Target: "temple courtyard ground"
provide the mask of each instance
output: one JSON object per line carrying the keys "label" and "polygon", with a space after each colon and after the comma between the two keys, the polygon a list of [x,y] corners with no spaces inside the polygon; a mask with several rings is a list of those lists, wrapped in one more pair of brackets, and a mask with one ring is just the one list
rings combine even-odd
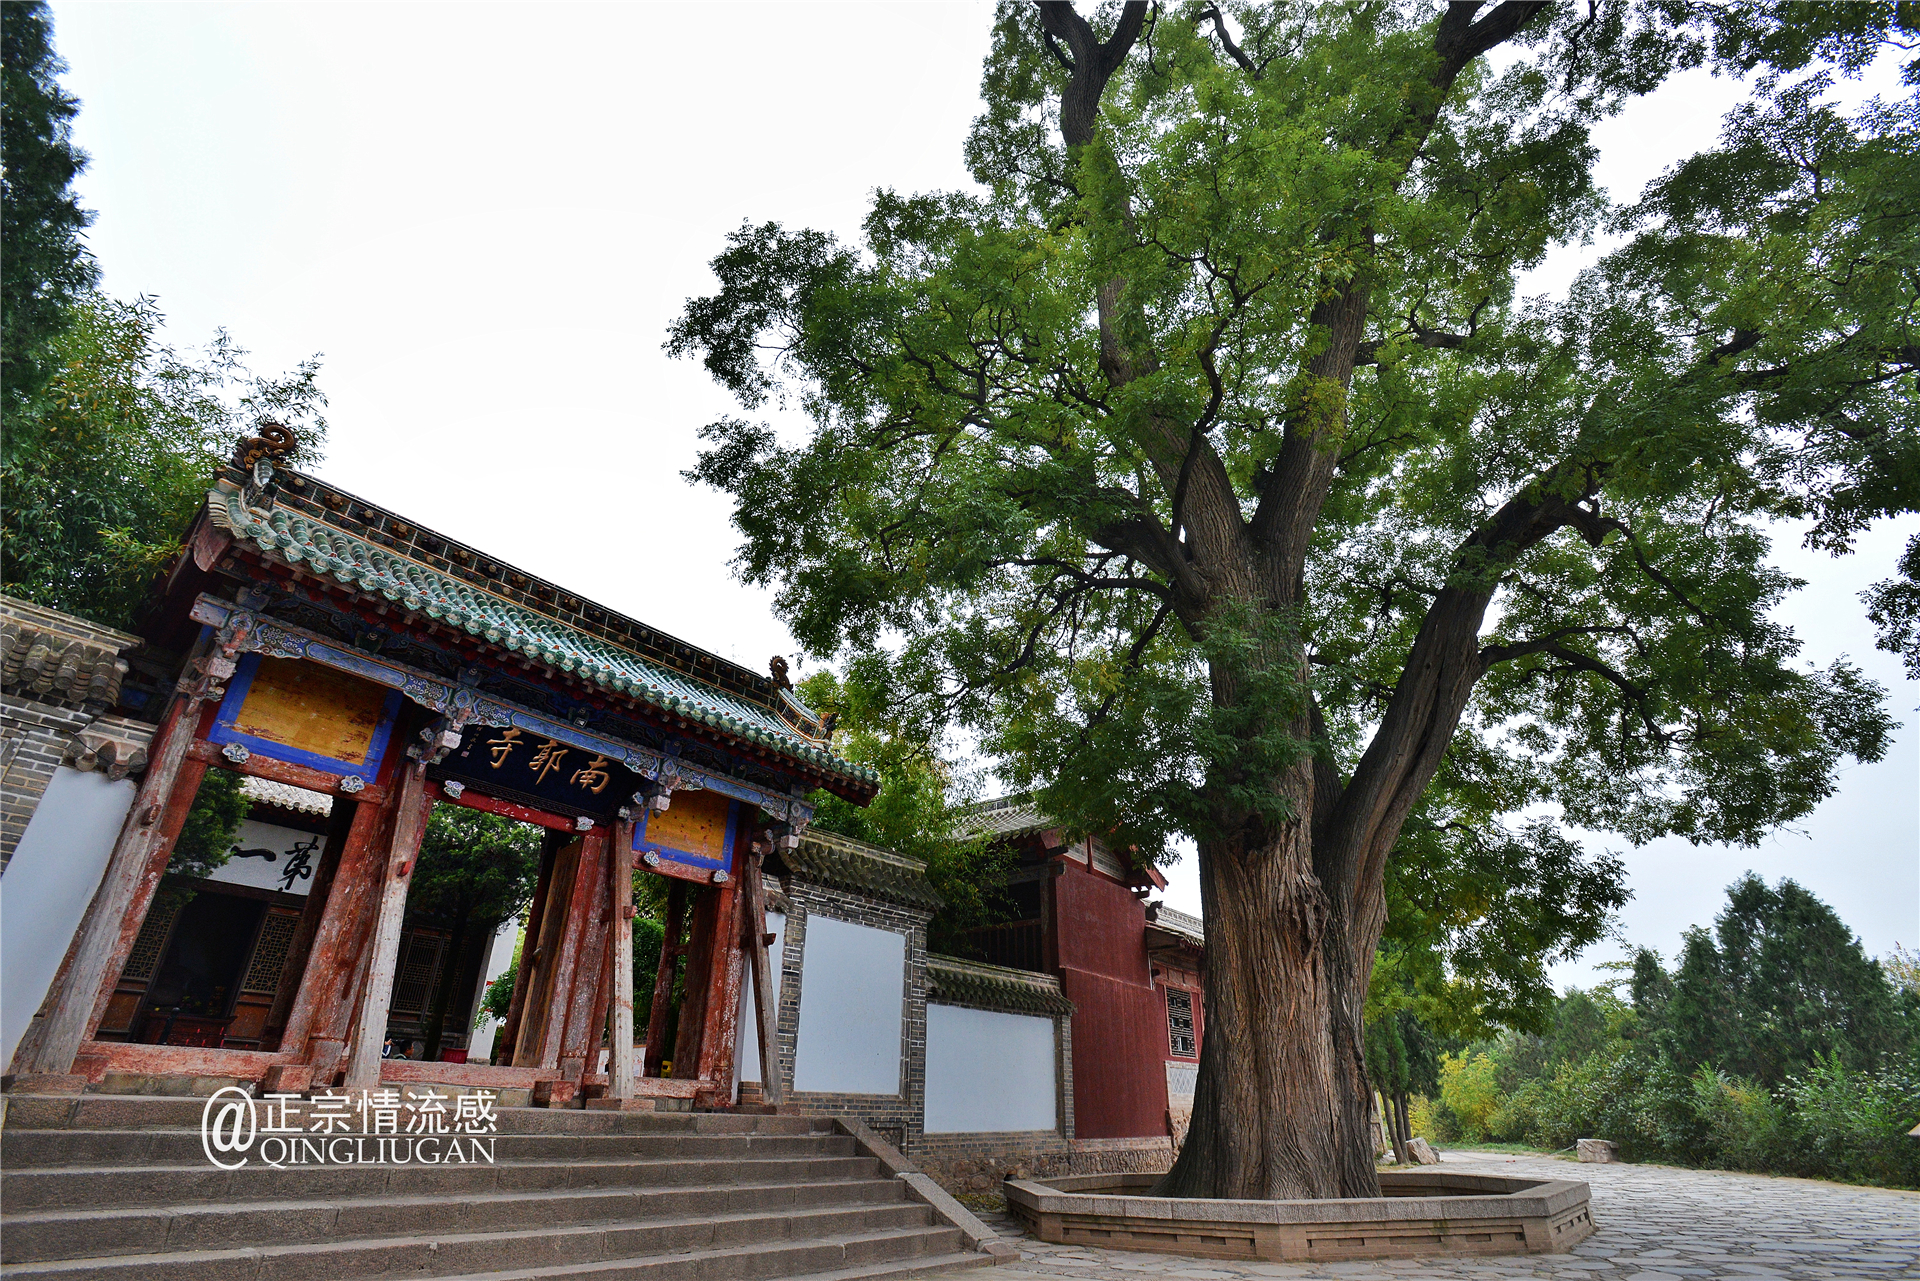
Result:
{"label": "temple courtyard ground", "polygon": [[1586,1180],[1592,1189],[1596,1233],[1567,1254],[1478,1259],[1391,1260],[1316,1265],[1224,1262],[1039,1242],[1025,1235],[1005,1213],[982,1216],[1022,1249],[1021,1260],[973,1277],[1083,1278],[1089,1281],[1142,1281],[1147,1278],[1287,1278],[1338,1281],[1401,1281],[1426,1277],[1479,1281],[1538,1276],[1565,1281],[1678,1281],[1682,1278],[1920,1278],[1920,1194],[1807,1180],[1641,1165],[1583,1165],[1551,1157],[1464,1151],[1443,1153],[1443,1165],[1461,1170]]}

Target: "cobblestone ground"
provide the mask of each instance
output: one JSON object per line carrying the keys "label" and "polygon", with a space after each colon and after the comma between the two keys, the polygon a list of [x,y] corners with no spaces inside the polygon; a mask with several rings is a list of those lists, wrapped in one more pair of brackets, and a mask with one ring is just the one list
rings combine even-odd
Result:
{"label": "cobblestone ground", "polygon": [[1642,1165],[1581,1165],[1549,1157],[1464,1152],[1445,1154],[1443,1164],[1465,1170],[1583,1179],[1591,1185],[1596,1233],[1567,1254],[1477,1259],[1388,1260],[1321,1265],[1237,1263],[1045,1243],[1026,1237],[1005,1214],[983,1216],[1023,1250],[1020,1260],[975,1277],[1085,1278],[1091,1281],[1141,1281],[1145,1278],[1325,1278],[1329,1281],[1402,1281],[1427,1277],[1479,1281],[1538,1276],[1563,1281],[1671,1281],[1699,1277],[1784,1278],[1920,1278],[1920,1194],[1812,1181]]}

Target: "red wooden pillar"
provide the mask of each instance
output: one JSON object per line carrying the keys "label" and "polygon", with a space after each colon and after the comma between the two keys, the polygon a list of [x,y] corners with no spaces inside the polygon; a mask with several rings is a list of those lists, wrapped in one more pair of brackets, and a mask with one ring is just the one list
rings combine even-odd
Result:
{"label": "red wooden pillar", "polygon": [[372,941],[368,951],[358,1018],[354,1028],[344,1085],[350,1090],[371,1089],[378,1086],[382,1048],[391,999],[407,894],[432,802],[425,789],[425,762],[407,762],[396,782],[395,820],[385,857],[375,862],[383,876],[377,894],[371,896],[376,904]]}
{"label": "red wooden pillar", "polygon": [[493,1057],[502,1065],[510,1065],[516,1062],[515,1050],[533,980],[533,975],[552,878],[560,846],[556,842],[557,832],[544,833],[538,879],[526,921],[508,1011],[495,1041],[496,1051]]}
{"label": "red wooden pillar", "polygon": [[581,910],[570,914],[570,920],[577,921],[580,933],[574,969],[565,1004],[565,1031],[557,1054],[562,1077],[577,1083],[594,1066],[606,1010],[602,979],[609,978],[611,897],[607,890],[609,831],[598,826],[587,836],[576,884]]}
{"label": "red wooden pillar", "polygon": [[313,876],[299,922],[289,948],[263,1034],[263,1044],[269,1049],[285,1045],[302,1048],[287,1040],[285,1032],[298,993],[303,985],[307,964],[360,805],[346,797],[335,797],[325,838],[325,845]]}
{"label": "red wooden pillar", "polygon": [[224,693],[217,681],[232,673],[232,660],[198,656],[190,663],[154,737],[147,770],[95,894],[37,1017],[16,1049],[11,1071],[18,1074],[69,1074],[81,1045],[96,1030],[114,991],[207,766],[187,758],[205,703]]}
{"label": "red wooden pillar", "polygon": [[609,1077],[607,1097],[618,1100],[634,1097],[634,1024],[632,958],[632,881],[634,821],[623,818],[614,830],[610,855],[610,880],[612,945],[610,951],[612,1020],[610,1032]]}
{"label": "red wooden pillar", "polygon": [[315,1084],[330,1085],[344,1048],[357,992],[360,962],[371,928],[385,856],[391,841],[394,811],[404,787],[390,787],[385,805],[361,803],[356,806],[311,946],[305,971],[281,1037],[281,1047],[313,1066]]}
{"label": "red wooden pillar", "polygon": [[[594,828],[580,843],[579,853],[573,865],[553,968],[553,979],[547,990],[547,1007],[541,1034],[537,1067],[558,1069],[577,998],[580,972],[584,964],[597,980],[599,967],[597,955],[583,960],[583,949],[597,919],[607,843],[606,828]],[[578,1011],[578,1019],[583,1025],[588,1012],[584,1007]],[[590,986],[584,1002],[591,1005]]]}

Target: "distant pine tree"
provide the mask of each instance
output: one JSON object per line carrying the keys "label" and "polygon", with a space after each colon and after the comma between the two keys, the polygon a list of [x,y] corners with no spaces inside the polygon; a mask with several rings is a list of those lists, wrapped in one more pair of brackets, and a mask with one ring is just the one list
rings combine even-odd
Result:
{"label": "distant pine tree", "polygon": [[1632,989],[1635,1008],[1648,1035],[1686,1072],[1704,1064],[1775,1087],[1806,1070],[1822,1055],[1833,1055],[1848,1068],[1868,1071],[1914,1043],[1918,1026],[1912,1008],[1831,907],[1790,879],[1771,888],[1751,872],[1728,888],[1729,902],[1710,932],[1697,928],[1688,932],[1677,970],[1669,977],[1654,954],[1643,949],[1636,957]]}
{"label": "distant pine tree", "polygon": [[71,142],[71,124],[81,104],[56,82],[67,66],[53,51],[51,12],[41,0],[6,4],[0,19],[0,154],[4,160],[4,180],[0,184],[0,388],[5,389],[0,411],[12,417],[45,383],[50,373],[49,344],[67,326],[69,305],[96,282],[99,269],[87,251],[83,233],[94,215],[80,208],[71,183],[87,166],[88,156]]}

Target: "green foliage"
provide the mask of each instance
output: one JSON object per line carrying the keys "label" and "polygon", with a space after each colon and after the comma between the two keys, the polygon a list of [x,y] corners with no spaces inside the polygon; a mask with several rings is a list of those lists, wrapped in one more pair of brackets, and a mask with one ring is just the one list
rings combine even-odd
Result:
{"label": "green foliage", "polygon": [[977,792],[977,780],[939,755],[936,744],[915,735],[913,726],[901,721],[863,678],[864,666],[857,663],[844,679],[824,668],[801,681],[797,691],[810,706],[838,717],[833,749],[845,759],[873,767],[880,773],[881,787],[871,803],[858,807],[824,790],[813,793],[814,827],[875,844],[926,862],[929,880],[945,904],[929,925],[929,948],[949,954],[968,954],[967,930],[999,919],[991,890],[1008,868],[1009,852],[967,832],[963,812]]}
{"label": "green foliage", "polygon": [[1439,1094],[1464,1139],[1469,1142],[1480,1141],[1488,1135],[1490,1120],[1501,1099],[1497,1078],[1497,1063],[1485,1053],[1469,1053],[1460,1055],[1444,1054],[1439,1065]]}
{"label": "green foliage", "polygon": [[66,67],[53,50],[51,13],[43,0],[25,0],[7,5],[0,27],[0,155],[4,155],[4,181],[0,183],[0,411],[11,420],[35,397],[59,362],[49,346],[69,322],[69,308],[97,279],[98,269],[86,249],[83,232],[94,216],[80,208],[71,184],[88,163],[88,156],[72,144],[71,125],[80,104],[55,81]]}
{"label": "green foliage", "polygon": [[1583,1136],[1612,1139],[1629,1159],[1920,1187],[1920,1147],[1905,1135],[1920,1118],[1920,1003],[1861,951],[1828,907],[1788,880],[1771,889],[1751,875],[1734,884],[1713,932],[1689,930],[1680,961],[1671,973],[1645,948],[1633,958],[1630,1005],[1605,989],[1562,996],[1545,1036],[1507,1032],[1444,1061],[1438,1096],[1412,1109],[1416,1127],[1436,1142],[1498,1140],[1559,1151]]}
{"label": "green foliage", "polygon": [[316,356],[280,378],[254,375],[244,365],[245,354],[222,330],[204,350],[186,357],[157,340],[163,318],[150,298],[128,303],[90,292],[72,304],[69,326],[52,342],[57,372],[27,407],[10,416],[0,455],[0,478],[8,498],[0,519],[0,553],[4,553],[8,592],[110,625],[132,627],[152,576],[171,559],[218,466],[231,455],[235,442],[270,420],[294,427],[302,441],[295,462],[308,466],[319,458],[326,437]]}
{"label": "green foliage", "polygon": [[525,932],[523,928],[516,936],[515,946],[509,965],[499,976],[487,982],[476,1011],[473,1027],[475,1031],[480,1030],[488,1019],[504,1022],[510,1010],[512,997],[525,941]]}
{"label": "green foliage", "polygon": [[1903,1050],[1920,1050],[1920,1021],[1912,997],[1901,994],[1830,907],[1789,879],[1770,889],[1751,872],[1728,888],[1729,906],[1717,917],[1713,935],[1697,928],[1687,933],[1680,964],[1668,983],[1660,984],[1648,974],[1645,997],[1636,989],[1636,1002],[1648,1037],[1686,1072],[1706,1063],[1774,1088],[1826,1055],[1854,1070],[1871,1069]]}
{"label": "green foliage", "polygon": [[207,770],[169,859],[167,872],[202,879],[226,864],[231,858],[236,833],[250,811],[250,803],[242,792],[243,776],[217,768]]}
{"label": "green foliage", "polygon": [[[1920,185],[1913,103],[1871,104],[1850,119],[1825,102],[1827,60],[1843,71],[1910,16],[1881,4],[1841,14],[1781,5],[1548,7],[1516,33],[1498,71],[1471,59],[1444,75],[1438,46],[1456,18],[1419,6],[1221,5],[1252,75],[1197,5],[1162,12],[1094,108],[1090,140],[1069,150],[1056,136],[1068,76],[1032,5],[1004,4],[983,78],[986,107],[966,145],[978,193],[877,194],[858,245],[768,222],[742,226],[713,260],[718,290],[688,302],[667,348],[698,358],[749,412],[777,399],[810,415],[810,435],[793,445],[745,418],[712,423],[693,476],[733,495],[745,579],[772,586],[794,634],[812,653],[854,655],[863,679],[922,742],[958,722],[1062,819],[1156,853],[1179,833],[1225,844],[1296,818],[1308,758],[1330,810],[1353,779],[1412,756],[1416,741],[1452,744],[1415,808],[1387,816],[1398,962],[1436,994],[1460,982],[1455,1015],[1540,1025],[1550,1000],[1543,966],[1595,940],[1621,896],[1617,863],[1587,856],[1550,827],[1500,820],[1542,806],[1634,839],[1752,842],[1828,797],[1843,758],[1879,759],[1890,731],[1880,689],[1845,662],[1810,671],[1776,611],[1796,584],[1766,564],[1770,523],[1800,517],[1836,553],[1871,521],[1915,507],[1914,288]],[[1611,207],[1592,181],[1594,125],[1676,69],[1706,63],[1764,71],[1715,147],[1673,169],[1632,206]],[[1605,230],[1622,239],[1561,301],[1520,298],[1515,282],[1552,247]],[[1416,645],[1457,626],[1464,710],[1425,722]]]}
{"label": "green foliage", "polygon": [[432,808],[407,899],[411,912],[488,929],[524,910],[531,899],[538,876],[542,830],[517,821],[451,804],[437,804]]}

